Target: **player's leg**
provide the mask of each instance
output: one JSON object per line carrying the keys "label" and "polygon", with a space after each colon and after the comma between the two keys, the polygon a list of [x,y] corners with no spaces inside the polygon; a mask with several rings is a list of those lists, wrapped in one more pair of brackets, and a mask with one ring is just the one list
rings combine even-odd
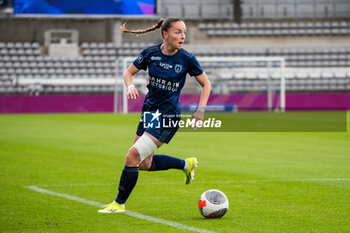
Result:
{"label": "player's leg", "polygon": [[[181,159],[174,157],[166,155],[154,155],[153,153],[150,155],[141,162],[139,166],[139,170],[154,171],[173,169],[185,170],[189,167],[191,167],[191,160],[190,163],[186,160]],[[166,130],[162,130],[158,131],[148,130],[149,135],[154,137],[160,141],[167,143],[169,143],[171,139],[176,133],[177,129],[170,129]],[[135,138],[134,139],[134,144],[145,131],[143,127],[143,123],[140,121]]]}
{"label": "player's leg", "polygon": [[190,184],[194,178],[194,169],[198,166],[198,162],[196,158],[194,157],[188,158],[183,160],[178,158],[167,155],[154,154],[148,170],[149,171],[156,171],[172,169],[177,169],[182,170],[185,174],[185,182],[186,184]]}
{"label": "player's leg", "polygon": [[142,165],[142,170],[154,171],[158,171],[172,169],[177,169],[182,170],[185,174],[185,183],[188,184],[192,183],[194,179],[194,169],[198,166],[198,162],[196,158],[194,157],[189,158],[185,159],[181,159],[167,155],[154,154],[148,161],[142,161],[146,163],[141,164],[140,167],[140,171],[141,169],[141,165]]}
{"label": "player's leg", "polygon": [[186,161],[183,159],[178,158],[167,155],[154,154],[145,159],[140,165],[140,170],[149,171],[156,171],[172,169],[177,169],[181,170],[185,169]]}
{"label": "player's leg", "polygon": [[[140,170],[154,171],[158,171],[172,169],[177,169],[182,170],[185,174],[185,183],[187,184],[191,183],[194,178],[194,169],[197,167],[198,163],[196,158],[188,158],[184,160],[173,156],[156,154],[150,156],[144,160],[140,165]],[[176,133],[177,129],[166,129],[160,134],[153,132],[155,131],[149,130],[148,132],[154,135],[163,142],[169,143],[172,138]]]}
{"label": "player's leg", "polygon": [[153,154],[155,150],[163,144],[163,143],[148,133],[144,133],[141,137],[137,138],[135,136],[135,141],[134,145],[130,148],[126,156],[125,162],[125,166],[122,172],[119,184],[117,197],[115,201],[108,205],[104,209],[97,211],[100,213],[116,213],[125,211],[125,207],[124,205],[136,184],[138,178],[139,168],[140,163],[149,156]]}
{"label": "player's leg", "polygon": [[[158,171],[172,169],[176,169],[183,170],[187,168],[188,164],[186,160],[171,156],[167,155],[157,154],[155,154],[147,160],[143,161],[143,162],[140,166],[140,170],[154,171]],[[142,170],[141,168],[142,165]]]}
{"label": "player's leg", "polygon": [[121,177],[118,190],[119,192],[117,197],[116,202],[120,204],[124,204],[128,198],[133,189],[136,184],[138,176],[139,169],[139,165],[146,159],[150,156],[152,156],[155,150],[160,147],[163,143],[156,138],[146,132],[135,142],[135,143],[130,149],[126,157],[125,162],[125,166],[123,171]]}

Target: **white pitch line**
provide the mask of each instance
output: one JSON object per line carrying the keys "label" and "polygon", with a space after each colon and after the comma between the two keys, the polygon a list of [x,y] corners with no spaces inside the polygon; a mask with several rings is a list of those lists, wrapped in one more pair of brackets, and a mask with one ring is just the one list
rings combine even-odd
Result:
{"label": "white pitch line", "polygon": [[44,185],[37,185],[37,187],[62,187],[79,186],[101,186],[114,185],[118,185],[118,183],[93,183],[87,184],[81,183],[83,184],[60,184]]}
{"label": "white pitch line", "polygon": [[[176,228],[194,232],[207,233],[215,233],[215,232],[203,229],[196,228],[181,224],[175,222],[162,219],[149,216],[145,215],[139,213],[126,210],[124,214],[144,220],[145,220],[166,225]],[[105,205],[103,204],[98,202],[92,201],[75,196],[62,193],[55,192],[45,189],[43,189],[37,186],[23,186],[26,188],[42,193],[60,197],[68,199],[82,203],[98,207],[102,207]]]}
{"label": "white pitch line", "polygon": [[[258,180],[221,180],[211,181],[195,181],[195,183],[204,184],[210,184],[231,183],[253,183],[274,182],[297,182],[301,181],[301,182],[328,181],[350,181],[350,178],[302,178],[298,179],[268,179],[262,180],[264,179]],[[39,185],[37,186],[46,187],[54,187],[85,186],[102,186],[113,185],[117,185],[117,183],[93,183],[89,184],[63,184],[43,185]],[[157,183],[143,183],[137,184],[138,186],[143,185],[156,185],[183,184],[183,182],[161,182]]]}

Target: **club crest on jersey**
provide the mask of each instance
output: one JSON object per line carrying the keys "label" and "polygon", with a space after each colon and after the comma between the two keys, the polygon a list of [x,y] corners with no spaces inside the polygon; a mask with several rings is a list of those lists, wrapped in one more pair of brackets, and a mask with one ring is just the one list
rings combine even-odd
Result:
{"label": "club crest on jersey", "polygon": [[143,56],[140,54],[137,58],[138,63],[141,63],[143,59]]}
{"label": "club crest on jersey", "polygon": [[181,72],[182,68],[182,65],[178,64],[176,64],[175,67],[175,72],[177,73]]}

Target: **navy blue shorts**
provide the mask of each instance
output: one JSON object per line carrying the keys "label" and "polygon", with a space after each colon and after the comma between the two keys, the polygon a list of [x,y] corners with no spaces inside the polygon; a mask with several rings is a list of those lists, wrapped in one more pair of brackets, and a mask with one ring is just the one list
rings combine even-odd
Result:
{"label": "navy blue shorts", "polygon": [[146,132],[158,139],[160,141],[168,144],[175,134],[177,132],[178,128],[165,128],[167,129],[162,128],[160,129],[144,128],[143,122],[140,121],[137,129],[136,133],[138,136],[142,136],[143,133]]}

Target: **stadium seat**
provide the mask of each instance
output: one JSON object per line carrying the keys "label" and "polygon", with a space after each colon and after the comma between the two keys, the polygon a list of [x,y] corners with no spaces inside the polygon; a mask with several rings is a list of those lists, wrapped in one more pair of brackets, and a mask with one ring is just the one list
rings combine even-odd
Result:
{"label": "stadium seat", "polygon": [[7,42],[6,47],[10,49],[15,47],[13,42]]}
{"label": "stadium seat", "polygon": [[98,47],[98,44],[96,42],[92,42],[89,44],[89,48],[94,49]]}
{"label": "stadium seat", "polygon": [[97,44],[97,48],[100,49],[105,49],[106,47],[106,43],[102,42],[101,42]]}
{"label": "stadium seat", "polygon": [[33,49],[38,49],[40,46],[38,42],[33,42],[31,46]]}

